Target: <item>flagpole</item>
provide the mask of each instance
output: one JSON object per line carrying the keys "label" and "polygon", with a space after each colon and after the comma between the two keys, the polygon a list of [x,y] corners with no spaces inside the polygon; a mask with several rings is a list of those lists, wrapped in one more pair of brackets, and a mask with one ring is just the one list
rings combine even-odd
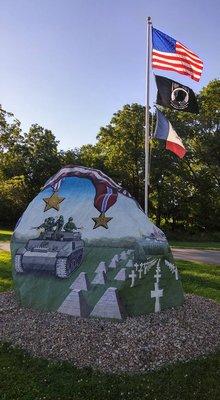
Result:
{"label": "flagpole", "polygon": [[146,77],[145,108],[145,214],[148,215],[148,195],[149,173],[149,144],[150,128],[150,124],[149,117],[150,119],[149,110],[149,105],[150,83],[150,67],[151,45],[151,26],[152,22],[151,21],[151,17],[147,17],[147,48],[146,69]]}

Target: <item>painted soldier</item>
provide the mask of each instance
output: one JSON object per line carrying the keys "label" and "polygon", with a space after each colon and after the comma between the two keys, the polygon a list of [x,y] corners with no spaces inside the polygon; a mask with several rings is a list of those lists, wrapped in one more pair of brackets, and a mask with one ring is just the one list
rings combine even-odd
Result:
{"label": "painted soldier", "polygon": [[69,217],[68,221],[64,226],[64,231],[67,232],[73,232],[71,231],[76,230],[78,229],[75,224],[74,225],[73,218],[71,217]]}
{"label": "painted soldier", "polygon": [[54,225],[55,225],[55,231],[56,233],[61,232],[62,229],[64,224],[64,219],[62,215],[60,215],[60,216],[57,221],[56,221]]}
{"label": "painted soldier", "polygon": [[39,229],[43,228],[45,233],[46,232],[52,231],[52,230],[54,226],[54,219],[53,217],[50,217],[46,218],[42,224],[35,229]]}

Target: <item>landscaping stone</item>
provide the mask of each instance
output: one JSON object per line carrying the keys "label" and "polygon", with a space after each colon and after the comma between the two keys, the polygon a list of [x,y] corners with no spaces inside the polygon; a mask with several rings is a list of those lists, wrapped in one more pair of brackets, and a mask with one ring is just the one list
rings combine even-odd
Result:
{"label": "landscaping stone", "polygon": [[55,312],[40,312],[36,310],[20,307],[17,303],[13,292],[0,293],[0,340],[9,342],[14,346],[24,349],[33,356],[46,358],[52,360],[70,361],[77,367],[90,367],[106,373],[139,373],[149,370],[154,370],[166,365],[182,361],[186,361],[212,353],[217,350],[220,344],[219,326],[220,322],[220,305],[211,300],[193,295],[187,295],[184,303],[181,307],[164,310],[160,313],[128,318],[122,321],[106,320],[95,318],[79,318]]}

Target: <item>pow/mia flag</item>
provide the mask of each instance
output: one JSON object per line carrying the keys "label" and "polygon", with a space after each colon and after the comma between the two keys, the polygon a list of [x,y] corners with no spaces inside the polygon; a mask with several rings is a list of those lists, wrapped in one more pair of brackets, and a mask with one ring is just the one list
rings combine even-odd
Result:
{"label": "pow/mia flag", "polygon": [[157,99],[156,103],[159,105],[175,109],[175,110],[189,112],[197,114],[199,113],[198,104],[196,99],[195,94],[192,89],[179,83],[165,77],[160,76],[156,75],[155,77],[158,91],[157,95]]}

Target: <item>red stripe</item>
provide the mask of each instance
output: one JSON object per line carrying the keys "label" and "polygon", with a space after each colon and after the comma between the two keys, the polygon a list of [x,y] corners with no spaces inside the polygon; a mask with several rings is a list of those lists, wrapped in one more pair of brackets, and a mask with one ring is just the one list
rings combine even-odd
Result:
{"label": "red stripe", "polygon": [[179,67],[180,70],[188,71],[196,75],[201,75],[201,71],[199,71],[195,70],[195,68],[189,64],[187,66],[181,63],[175,63],[175,64],[165,61],[163,61],[153,58],[153,65],[159,65],[166,66],[174,68],[175,68],[177,71]]}
{"label": "red stripe", "polygon": [[166,149],[170,150],[171,151],[179,157],[182,158],[184,157],[186,153],[186,149],[183,147],[177,144],[172,142],[166,141]]}
{"label": "red stripe", "polygon": [[201,72],[199,72],[195,71],[191,66],[187,67],[181,64],[173,64],[165,62],[161,62],[153,60],[152,66],[156,68],[166,67],[169,68],[173,68],[178,72],[182,71],[186,71],[194,75],[195,76],[199,77],[201,76]]}
{"label": "red stripe", "polygon": [[192,62],[200,63],[199,64],[199,65],[203,65],[203,62],[198,58],[193,57],[186,52],[186,51],[178,49],[176,49],[176,54],[177,54],[183,57],[188,59]]}
{"label": "red stripe", "polygon": [[192,69],[195,73],[201,73],[202,69],[201,67],[197,67],[192,64],[193,63],[188,62],[184,59],[177,58],[176,60],[167,59],[163,57],[163,58],[159,56],[159,57],[154,55],[152,58],[152,61],[161,64],[167,64],[171,66],[184,68],[188,68]]}
{"label": "red stripe", "polygon": [[201,67],[203,64],[203,63],[201,59],[193,57],[183,50],[179,49],[176,49],[176,52],[174,53],[160,51],[153,49],[152,52],[152,54],[157,54],[158,56],[170,58],[178,56],[178,57],[182,57],[186,59],[191,62],[193,62],[200,65]]}
{"label": "red stripe", "polygon": [[179,48],[183,50],[189,54],[190,55],[197,58],[201,61],[200,57],[185,46],[180,43],[181,42],[176,42],[176,49]]}
{"label": "red stripe", "polygon": [[197,68],[201,70],[203,66],[203,65],[200,64],[193,61],[189,60],[185,57],[179,54],[171,53],[171,55],[165,54],[164,55],[155,51],[153,51],[152,56],[152,58],[156,60],[158,57],[158,62],[160,58],[161,59],[167,61],[171,60],[172,61],[180,62],[184,62],[188,64],[192,65]]}
{"label": "red stripe", "polygon": [[193,74],[188,72],[189,71],[184,70],[180,71],[176,69],[175,68],[175,67],[172,68],[167,66],[167,67],[158,66],[153,64],[152,63],[153,68],[158,69],[164,70],[175,71],[183,75],[189,76],[194,80],[199,82],[199,81],[201,74],[197,74],[199,75],[199,78],[196,78]]}

